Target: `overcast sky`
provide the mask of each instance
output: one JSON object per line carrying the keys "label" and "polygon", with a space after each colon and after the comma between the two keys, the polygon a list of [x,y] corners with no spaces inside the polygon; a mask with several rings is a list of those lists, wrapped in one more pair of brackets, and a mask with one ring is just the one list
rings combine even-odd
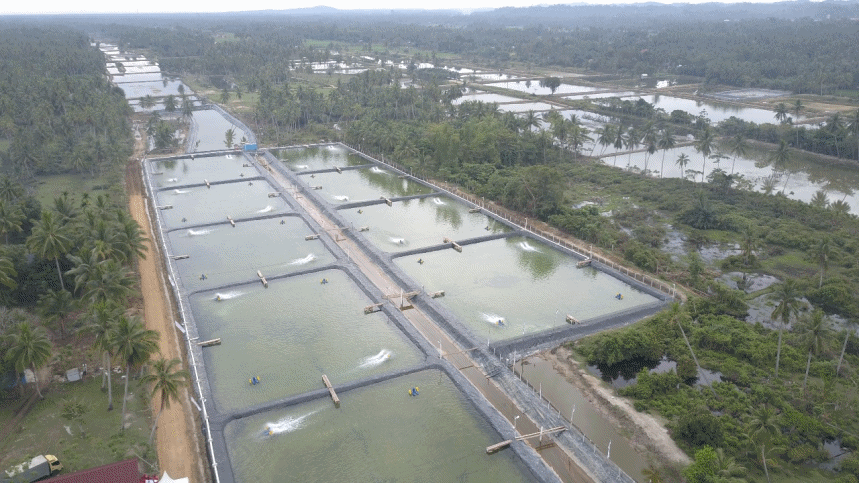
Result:
{"label": "overcast sky", "polygon": [[[314,4],[277,0],[258,0],[226,2],[222,0],[145,0],[139,1],[117,0],[88,0],[78,1],[40,0],[26,1],[4,0],[0,6],[0,14],[110,13],[195,12],[214,12],[283,9],[307,7]],[[520,7],[543,4],[555,4],[564,2],[547,2],[543,0],[435,0],[428,2],[405,2],[401,0],[321,0],[315,5],[323,5],[341,9],[401,9],[405,8],[452,9],[497,8],[507,6]],[[638,3],[638,0],[575,0],[576,3],[608,4],[613,3]],[[714,0],[684,0],[684,3],[701,3]],[[661,3],[676,3],[670,0],[657,0]],[[758,3],[763,0],[744,0]]]}

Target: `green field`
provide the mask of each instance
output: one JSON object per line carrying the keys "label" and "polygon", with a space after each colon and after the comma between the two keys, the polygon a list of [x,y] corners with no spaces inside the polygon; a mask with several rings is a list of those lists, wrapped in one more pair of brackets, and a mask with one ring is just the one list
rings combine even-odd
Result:
{"label": "green field", "polygon": [[[123,376],[115,374],[113,379],[114,411],[107,411],[107,394],[101,390],[101,377],[88,376],[84,382],[68,383],[55,383],[43,392],[45,399],[36,402],[29,413],[12,433],[0,443],[0,468],[6,468],[40,454],[52,454],[58,457],[65,467],[62,473],[69,473],[125,459],[136,455],[148,461],[155,461],[154,452],[147,449],[147,441],[149,434],[150,414],[141,390],[133,379],[130,384],[127,413],[127,430],[119,432],[122,408]],[[62,402],[69,397],[78,398],[88,409],[80,423],[68,421],[62,417]],[[7,422],[22,401],[16,399],[0,401],[0,422]],[[28,398],[32,389],[27,387]]]}
{"label": "green field", "polygon": [[35,183],[36,197],[43,207],[49,207],[53,205],[53,199],[66,192],[74,199],[80,201],[82,193],[89,193],[93,199],[100,194],[105,195],[110,194],[112,199],[116,200],[120,199],[115,191],[122,188],[116,177],[106,175],[99,177],[93,177],[88,174],[60,174],[54,175],[39,176]]}

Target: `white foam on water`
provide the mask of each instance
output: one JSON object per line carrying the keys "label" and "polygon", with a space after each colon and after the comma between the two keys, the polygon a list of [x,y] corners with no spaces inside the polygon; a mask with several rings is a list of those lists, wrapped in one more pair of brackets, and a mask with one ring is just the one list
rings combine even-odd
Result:
{"label": "white foam on water", "polygon": [[170,178],[166,181],[171,182],[177,182],[178,180],[178,178]]}
{"label": "white foam on water", "polygon": [[526,241],[521,241],[518,245],[522,250],[530,252],[539,252],[539,249],[531,245]]}
{"label": "white foam on water", "polygon": [[188,229],[187,232],[188,236],[198,236],[205,235],[211,233],[211,230],[208,230],[204,229],[198,230]]}
{"label": "white foam on water", "polygon": [[505,319],[499,315],[491,313],[487,313],[481,312],[481,315],[484,320],[491,325],[503,327],[506,323]]}
{"label": "white foam on water", "polygon": [[257,211],[257,213],[265,213],[269,212],[273,210],[273,206],[269,205],[266,206],[266,207],[262,209]]}
{"label": "white foam on water", "polygon": [[380,352],[374,355],[366,357],[359,366],[359,368],[363,369],[375,367],[380,365],[391,359],[393,355],[391,351],[383,348]]}
{"label": "white foam on water", "polygon": [[184,190],[176,189],[173,191],[177,194],[184,194],[189,192],[188,190]]}
{"label": "white foam on water", "polygon": [[436,197],[432,199],[433,203],[437,205],[446,205],[446,203],[439,198],[437,197]]}
{"label": "white foam on water", "polygon": [[344,195],[337,195],[332,197],[338,201],[349,201],[349,197]]}
{"label": "white foam on water", "polygon": [[378,167],[374,166],[371,169],[372,172],[382,174],[387,174],[388,172]]}
{"label": "white foam on water", "polygon": [[308,169],[309,166],[307,165],[296,165],[295,168],[298,169]]}
{"label": "white foam on water", "polygon": [[216,293],[214,300],[219,301],[228,300],[236,298],[244,294],[243,292],[237,291],[232,291],[225,293]]}
{"label": "white foam on water", "polygon": [[303,265],[311,262],[317,258],[314,254],[311,253],[306,256],[302,258],[296,259],[290,262],[290,265]]}
{"label": "white foam on water", "polygon": [[264,435],[273,435],[293,432],[303,427],[306,420],[318,411],[313,411],[300,416],[287,416],[274,422],[266,422],[263,432]]}
{"label": "white foam on water", "polygon": [[233,159],[233,156],[230,154],[228,154],[224,157],[226,157],[226,159]]}
{"label": "white foam on water", "polygon": [[401,245],[405,244],[405,240],[404,238],[390,237],[389,240],[391,243]]}

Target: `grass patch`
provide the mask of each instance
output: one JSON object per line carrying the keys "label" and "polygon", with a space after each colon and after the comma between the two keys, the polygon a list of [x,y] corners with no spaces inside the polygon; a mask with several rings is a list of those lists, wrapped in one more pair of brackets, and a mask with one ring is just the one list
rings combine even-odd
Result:
{"label": "grass patch", "polygon": [[[116,374],[113,382],[114,402],[114,411],[107,411],[107,394],[101,391],[101,377],[88,377],[84,382],[63,384],[55,382],[45,394],[45,399],[35,403],[31,411],[22,421],[16,431],[9,435],[0,447],[0,469],[19,463],[39,454],[54,454],[65,466],[63,473],[69,473],[137,456],[149,461],[154,461],[153,452],[146,446],[150,428],[150,414],[143,393],[132,379],[130,386],[126,421],[131,424],[123,433],[119,432],[124,381]],[[79,425],[62,418],[62,400],[74,396],[88,408]],[[19,399],[1,402],[3,415],[11,412],[20,405]]]}
{"label": "grass patch", "polygon": [[94,197],[99,194],[106,194],[114,183],[109,176],[92,177],[87,174],[59,174],[57,175],[51,175],[39,176],[35,184],[36,191],[35,196],[43,207],[48,207],[53,205],[53,200],[64,192],[68,192],[69,196],[80,201],[80,193],[90,192],[92,197]]}

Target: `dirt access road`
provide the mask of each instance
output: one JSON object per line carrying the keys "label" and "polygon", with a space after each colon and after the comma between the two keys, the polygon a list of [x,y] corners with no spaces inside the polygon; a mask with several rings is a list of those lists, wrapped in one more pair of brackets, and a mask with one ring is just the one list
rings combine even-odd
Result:
{"label": "dirt access road", "polygon": [[[129,208],[132,216],[142,228],[148,240],[146,259],[139,260],[140,286],[143,298],[144,318],[146,327],[159,333],[159,349],[162,356],[167,359],[177,358],[183,361],[182,367],[189,369],[184,353],[182,342],[173,323],[175,310],[168,295],[162,271],[161,256],[147,213],[147,206],[139,159],[144,153],[145,140],[144,136],[135,143],[135,152],[126,169],[126,189],[129,199]],[[200,430],[195,410],[190,403],[190,387],[184,387],[180,393],[180,403],[173,402],[161,415],[156,433],[156,446],[160,472],[166,471],[173,478],[188,477],[191,483],[202,483],[206,481],[206,467],[203,463],[205,451],[202,440],[198,437]],[[154,420],[161,403],[157,395],[151,399]]]}

